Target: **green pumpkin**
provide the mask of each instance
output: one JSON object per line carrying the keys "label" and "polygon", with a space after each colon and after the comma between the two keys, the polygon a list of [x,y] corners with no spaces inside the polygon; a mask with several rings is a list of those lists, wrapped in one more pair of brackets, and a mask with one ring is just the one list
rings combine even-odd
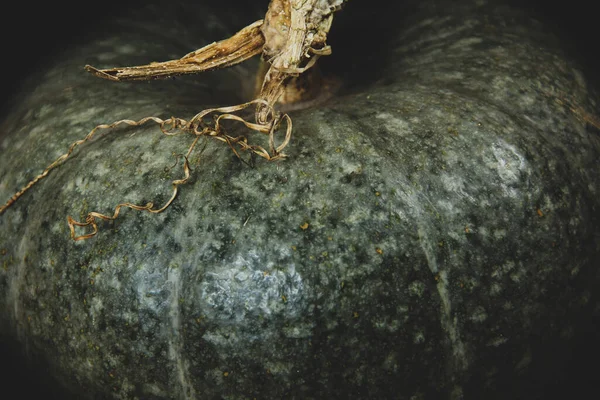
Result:
{"label": "green pumpkin", "polygon": [[[172,181],[181,177],[181,165],[171,168],[194,138],[187,134],[167,138],[153,125],[104,131],[0,216],[0,305],[3,332],[21,341],[77,398],[154,399],[347,399],[511,398],[536,388],[533,379],[550,381],[564,354],[556,347],[567,347],[578,338],[598,301],[597,287],[599,146],[595,112],[597,105],[583,75],[548,34],[517,11],[492,2],[464,1],[459,4],[427,1],[393,8],[379,21],[389,34],[383,41],[357,30],[357,23],[373,13],[364,2],[349,2],[334,22],[330,40],[335,54],[322,61],[323,72],[337,76],[343,86],[326,103],[292,112],[293,136],[284,161],[270,162],[242,154],[245,164],[223,142],[202,138],[190,159],[191,177],[169,209],[158,215],[126,210],[113,222],[100,222],[97,236],[77,243],[70,239],[66,216],[81,220],[92,210],[110,215],[118,202],[161,203],[170,198]],[[260,17],[263,4],[255,6],[256,15],[233,11],[223,14],[204,4],[185,4],[185,15],[197,15],[196,24],[187,23],[173,2],[138,9],[111,26],[104,35],[64,53],[5,119],[0,144],[0,198],[7,199],[97,124],[149,116],[189,118],[202,109],[245,102],[252,93],[258,61],[199,76],[144,83],[109,83],[83,72],[83,64],[107,67],[142,64],[176,57],[231,34]],[[230,125],[231,133],[247,134],[240,126]],[[259,144],[264,138],[252,133],[248,139]]]}

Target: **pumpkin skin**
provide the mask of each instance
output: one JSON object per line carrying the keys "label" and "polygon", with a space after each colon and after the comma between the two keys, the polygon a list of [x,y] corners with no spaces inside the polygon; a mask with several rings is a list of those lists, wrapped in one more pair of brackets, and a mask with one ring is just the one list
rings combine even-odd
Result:
{"label": "pumpkin skin", "polygon": [[[573,342],[597,305],[598,209],[598,134],[584,117],[598,106],[583,77],[541,28],[507,7],[463,1],[460,6],[420,1],[378,53],[386,58],[351,62],[357,54],[342,50],[331,66],[352,65],[340,74],[347,87],[321,107],[293,112],[294,131],[288,160],[278,163],[256,162],[252,169],[239,161],[225,145],[209,140],[194,171],[194,181],[183,187],[175,203],[162,215],[149,215],[126,211],[115,223],[101,225],[98,236],[86,242],[71,242],[65,218],[94,210],[109,212],[120,201],[144,202],[167,197],[179,169],[165,170],[190,142],[190,137],[165,138],[156,127],[121,129],[98,137],[0,217],[0,239],[4,269],[0,269],[2,328],[26,344],[30,351],[45,357],[66,387],[87,398],[262,398],[387,398],[402,399],[480,397],[510,398],[535,386],[528,377],[551,379],[548,373],[562,359],[546,355]],[[118,29],[64,56],[3,123],[0,194],[4,200],[98,123],[150,115],[190,117],[208,106],[237,104],[251,91],[256,63],[197,77],[147,83],[111,84],[81,72],[86,62],[97,66],[134,65],[174,57],[226,36],[253,20],[245,13],[226,20],[201,4],[186,5],[191,15],[214,15],[206,25],[186,26],[174,23],[173,33],[162,34],[153,6],[130,17],[145,28]],[[340,17],[338,32],[351,34],[353,19]]]}

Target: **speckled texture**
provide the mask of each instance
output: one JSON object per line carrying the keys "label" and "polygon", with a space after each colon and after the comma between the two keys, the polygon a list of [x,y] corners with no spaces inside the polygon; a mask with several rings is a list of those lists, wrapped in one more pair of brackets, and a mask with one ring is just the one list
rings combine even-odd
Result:
{"label": "speckled texture", "polygon": [[[276,164],[257,160],[252,168],[240,162],[224,144],[212,141],[192,158],[193,178],[168,211],[157,216],[126,210],[115,223],[102,223],[97,238],[77,243],[70,241],[65,216],[80,217],[93,210],[109,213],[119,201],[143,202],[169,198],[171,181],[180,175],[172,154],[185,152],[190,137],[165,138],[156,127],[122,129],[100,136],[0,217],[0,304],[6,330],[49,359],[65,385],[92,398],[141,399],[323,399],[328,398],[385,399],[460,398],[467,394],[491,398],[509,383],[516,394],[530,383],[519,379],[558,345],[568,346],[583,319],[600,309],[597,288],[599,133],[585,118],[598,108],[584,77],[560,52],[546,32],[517,13],[484,1],[464,1],[462,7],[445,7],[442,2],[420,2],[389,44],[388,55],[369,84],[352,86],[323,107],[293,113],[294,133],[287,160]],[[7,198],[97,123],[149,115],[189,117],[204,107],[242,101],[238,87],[252,74],[255,64],[201,77],[148,83],[113,84],[82,73],[86,62],[101,67],[137,64],[177,56],[241,28],[245,16],[193,28],[206,39],[188,49],[191,34],[175,23],[165,32],[139,16],[127,35],[102,38],[67,55],[68,61],[50,68],[42,81],[2,125],[0,169],[0,199]],[[353,13],[351,1],[344,12]]]}

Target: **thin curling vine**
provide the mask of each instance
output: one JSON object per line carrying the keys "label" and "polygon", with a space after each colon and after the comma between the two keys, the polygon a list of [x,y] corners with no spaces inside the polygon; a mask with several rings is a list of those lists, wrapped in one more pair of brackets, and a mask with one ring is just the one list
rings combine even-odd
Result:
{"label": "thin curling vine", "polygon": [[[151,201],[143,206],[126,202],[118,204],[111,215],[89,212],[83,223],[67,216],[71,238],[76,241],[91,238],[98,233],[98,220],[115,220],[123,207],[153,213],[159,213],[167,209],[176,198],[180,185],[187,183],[190,176],[189,159],[200,137],[207,136],[226,143],[239,158],[238,150],[251,152],[271,161],[286,157],[283,150],[289,143],[292,131],[292,122],[289,116],[276,110],[276,105],[286,91],[293,90],[294,79],[314,66],[319,57],[331,54],[331,48],[325,43],[331,26],[334,12],[341,8],[345,0],[271,0],[264,19],[254,22],[229,38],[206,46],[179,59],[139,66],[107,69],[102,70],[86,65],[85,69],[99,77],[113,81],[149,80],[202,72],[236,65],[260,53],[268,67],[255,100],[239,105],[203,110],[188,121],[174,117],[165,120],[155,117],[147,117],[137,121],[127,119],[96,126],[86,137],[71,144],[66,153],[60,156],[41,173],[13,195],[0,209],[0,216],[32,187],[67,160],[75,148],[91,140],[98,130],[115,128],[120,125],[139,126],[151,121],[157,124],[165,135],[171,136],[181,133],[190,133],[194,138],[184,157],[183,177],[172,181],[173,192],[169,200],[158,209]],[[262,133],[269,136],[268,150],[261,146],[250,144],[245,136],[229,136],[221,125],[224,120],[240,122],[251,131]],[[250,122],[235,113],[251,106],[255,107],[254,122]],[[286,124],[284,136],[280,144],[275,144],[275,135],[284,120]],[[75,227],[91,228],[91,232],[77,236]],[[213,118],[210,124],[204,120],[211,114]]]}

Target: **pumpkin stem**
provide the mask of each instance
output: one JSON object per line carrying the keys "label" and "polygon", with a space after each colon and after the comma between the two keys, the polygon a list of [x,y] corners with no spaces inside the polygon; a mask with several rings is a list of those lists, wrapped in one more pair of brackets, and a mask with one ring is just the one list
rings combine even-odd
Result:
{"label": "pumpkin stem", "polygon": [[[276,104],[293,109],[303,108],[324,97],[319,94],[331,92],[332,85],[323,79],[315,64],[319,57],[331,54],[331,49],[326,43],[334,12],[340,8],[345,0],[272,0],[264,20],[257,21],[244,28],[230,38],[210,44],[179,59],[139,66],[107,69],[101,70],[86,64],[85,69],[99,77],[113,81],[136,80],[147,80],[200,72],[227,67],[240,63],[262,52],[264,64],[258,74],[262,84],[257,87],[256,99],[240,105],[203,110],[188,121],[173,117],[166,120],[149,116],[138,121],[122,120],[97,126],[86,137],[71,144],[66,152],[9,199],[0,209],[0,215],[33,186],[66,161],[77,147],[91,140],[98,129],[111,129],[120,125],[139,126],[149,121],[157,123],[164,134],[171,136],[180,132],[187,132],[195,137],[187,152],[183,165],[184,177],[172,181],[172,196],[162,207],[156,209],[152,201],[140,206],[129,202],[117,204],[111,216],[91,211],[82,223],[68,216],[67,220],[72,240],[84,240],[95,236],[98,231],[98,220],[115,220],[123,207],[153,213],[159,213],[167,209],[176,198],[180,185],[187,183],[190,176],[189,158],[200,136],[208,136],[226,143],[240,160],[239,151],[248,151],[270,161],[285,158],[283,151],[291,139],[292,121],[288,115],[274,109]],[[229,136],[223,128],[224,121],[241,122],[247,129],[268,135],[268,150],[261,146],[249,144],[246,136]],[[250,105],[255,107],[254,123],[234,113],[247,109]],[[278,145],[275,141],[275,134],[285,120],[286,126],[284,138]],[[76,235],[75,227],[91,227],[92,231],[82,235]],[[210,124],[204,120],[209,114],[213,117]]]}

